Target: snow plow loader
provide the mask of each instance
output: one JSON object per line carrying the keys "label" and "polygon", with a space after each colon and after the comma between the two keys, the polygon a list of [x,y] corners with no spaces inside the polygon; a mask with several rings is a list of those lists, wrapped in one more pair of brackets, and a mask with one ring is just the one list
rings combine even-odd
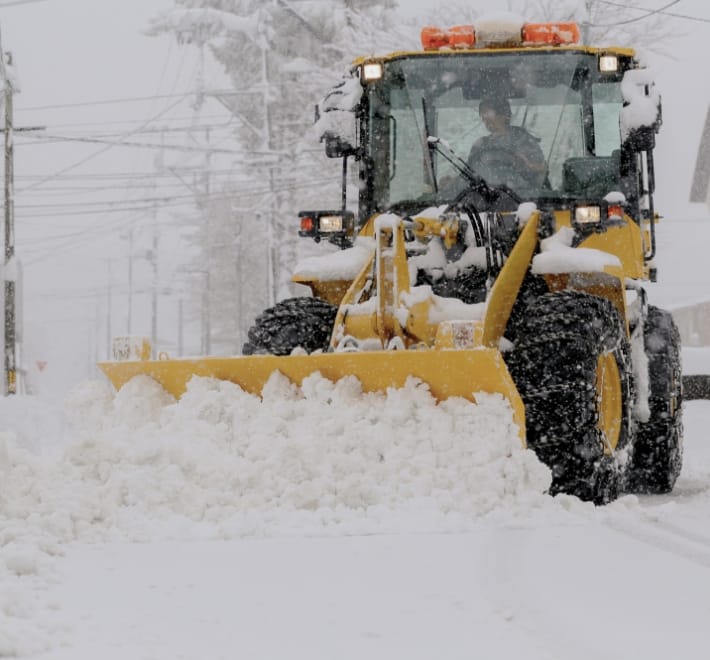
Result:
{"label": "snow plow loader", "polygon": [[[625,492],[670,492],[680,471],[682,451],[680,346],[678,332],[669,313],[649,304],[642,282],[654,279],[655,226],[653,148],[661,120],[660,100],[651,77],[630,49],[582,47],[575,23],[533,24],[482,20],[475,26],[422,30],[422,50],[357,60],[348,74],[321,102],[317,124],[328,156],[343,159],[342,204],[338,210],[301,211],[299,235],[321,242],[325,253],[301,261],[292,280],[310,288],[312,295],[283,300],[257,317],[241,356],[158,360],[126,351],[100,366],[117,388],[138,374],[149,374],[177,397],[194,374],[229,380],[257,395],[276,370],[297,383],[316,371],[333,381],[353,374],[367,392],[402,386],[412,376],[424,382],[438,400],[457,395],[474,401],[478,392],[497,392],[509,401],[524,444],[552,469],[552,493],[569,493],[601,504]],[[358,212],[348,211],[348,163],[356,162]]]}

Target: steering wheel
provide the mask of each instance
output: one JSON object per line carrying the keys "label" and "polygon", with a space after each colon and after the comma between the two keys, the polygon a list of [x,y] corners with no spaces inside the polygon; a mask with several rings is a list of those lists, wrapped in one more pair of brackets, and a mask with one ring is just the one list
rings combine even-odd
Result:
{"label": "steering wheel", "polygon": [[514,185],[520,182],[520,178],[527,179],[529,172],[521,158],[511,150],[497,147],[485,147],[475,153],[476,162],[474,164],[475,168],[489,183]]}

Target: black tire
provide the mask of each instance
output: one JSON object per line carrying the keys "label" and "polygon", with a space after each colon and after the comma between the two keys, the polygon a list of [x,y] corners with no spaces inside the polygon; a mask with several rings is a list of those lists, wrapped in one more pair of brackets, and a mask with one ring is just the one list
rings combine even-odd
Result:
{"label": "black tire", "polygon": [[671,491],[681,471],[683,450],[682,439],[682,405],[683,395],[681,361],[681,344],[678,329],[670,313],[650,305],[644,327],[644,341],[649,373],[648,389],[650,417],[647,422],[639,424],[630,474],[630,488],[637,493],[666,493]]}
{"label": "black tire", "polygon": [[486,288],[487,274],[485,270],[473,267],[465,270],[452,278],[443,276],[436,279],[429,273],[423,270],[418,271],[416,285],[430,285],[433,293],[439,296],[458,299],[467,304],[479,303],[485,301],[487,289]]}
{"label": "black tire", "polygon": [[514,349],[505,355],[508,366],[525,405],[527,444],[552,471],[551,494],[567,493],[597,504],[604,504],[618,497],[625,487],[626,467],[633,437],[632,418],[633,385],[629,345],[619,314],[609,300],[576,291],[545,293],[536,299],[518,319]]}
{"label": "black tire", "polygon": [[298,297],[284,300],[262,312],[248,332],[248,342],[243,346],[242,353],[246,355],[258,354],[289,355],[294,349],[299,347],[310,353],[319,349],[327,350],[337,311],[336,307],[321,299],[309,297]]}

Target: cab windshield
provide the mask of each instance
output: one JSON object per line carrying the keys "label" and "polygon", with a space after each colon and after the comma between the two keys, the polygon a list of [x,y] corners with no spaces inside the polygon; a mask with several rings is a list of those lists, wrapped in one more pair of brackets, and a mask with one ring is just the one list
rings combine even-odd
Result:
{"label": "cab windshield", "polygon": [[[374,168],[375,205],[382,210],[402,203],[435,199],[442,201],[453,199],[468,183],[441,151],[450,150],[492,185],[508,185],[521,199],[598,197],[618,188],[619,116],[622,105],[619,74],[599,75],[596,55],[571,51],[556,53],[547,52],[470,54],[407,57],[387,63],[383,80],[370,91],[368,148]],[[485,142],[489,133],[478,111],[481,99],[501,98],[510,107],[510,124],[518,136],[525,134],[527,148],[538,150],[544,160],[541,176],[531,181],[514,171],[519,162],[514,153],[498,159],[511,161],[506,165],[490,166],[479,161],[472,162],[474,152]],[[427,144],[427,135],[441,140],[442,150],[431,150]]]}

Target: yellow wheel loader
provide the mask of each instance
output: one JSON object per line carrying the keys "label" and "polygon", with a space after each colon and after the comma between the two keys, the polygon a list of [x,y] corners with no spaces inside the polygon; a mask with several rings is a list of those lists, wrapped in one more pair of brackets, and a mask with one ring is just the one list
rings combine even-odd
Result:
{"label": "yellow wheel loader", "polygon": [[[241,356],[153,360],[124,351],[125,359],[99,365],[117,388],[137,374],[149,374],[178,397],[193,374],[231,380],[257,394],[276,370],[298,383],[314,371],[334,380],[354,374],[367,392],[401,386],[412,376],[425,382],[437,399],[459,396],[474,400],[478,392],[497,392],[509,401],[522,439],[553,471],[552,489],[603,504],[624,492],[668,492],[681,468],[681,376],[678,332],[669,314],[648,304],[642,283],[654,277],[655,232],[653,148],[661,120],[660,100],[648,71],[641,67],[631,49],[579,46],[579,29],[572,23],[521,24],[482,20],[478,25],[423,29],[421,50],[360,59],[320,104],[318,123],[327,156],[343,159],[342,208],[300,212],[300,235],[338,246],[300,263],[293,280],[310,288],[312,296],[283,300],[257,317]],[[490,138],[484,109],[491,106],[494,98],[510,131],[508,141]],[[356,214],[347,209],[348,163],[356,163],[359,196]],[[527,170],[533,151],[545,159],[533,177]],[[518,151],[511,136],[523,136],[525,146]]]}

